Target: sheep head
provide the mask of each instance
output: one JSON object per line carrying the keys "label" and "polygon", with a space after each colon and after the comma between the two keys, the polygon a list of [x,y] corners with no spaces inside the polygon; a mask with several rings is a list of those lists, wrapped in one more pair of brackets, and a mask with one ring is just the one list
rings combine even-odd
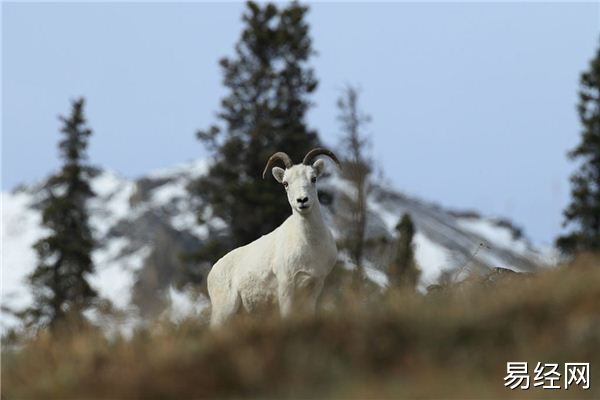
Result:
{"label": "sheep head", "polygon": [[278,159],[285,164],[285,169],[276,166],[272,168],[272,173],[275,179],[285,187],[289,203],[293,210],[301,215],[306,215],[312,210],[313,206],[318,200],[316,185],[316,180],[323,174],[325,163],[321,158],[313,162],[313,159],[320,155],[325,155],[329,157],[339,165],[340,164],[337,158],[331,151],[321,148],[315,148],[306,154],[301,164],[294,165],[288,155],[282,152],[277,152],[270,157],[263,172],[263,180],[267,172]]}

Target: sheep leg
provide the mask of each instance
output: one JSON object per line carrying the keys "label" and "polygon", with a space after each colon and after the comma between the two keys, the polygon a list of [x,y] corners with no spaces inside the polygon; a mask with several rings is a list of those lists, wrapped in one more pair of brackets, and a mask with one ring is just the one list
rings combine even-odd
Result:
{"label": "sheep leg", "polygon": [[225,322],[232,316],[237,313],[241,303],[240,295],[234,291],[230,295],[222,299],[225,301],[221,302],[215,301],[212,306],[211,319],[210,323],[211,327],[216,327],[221,325]]}
{"label": "sheep leg", "polygon": [[312,314],[314,315],[316,311],[316,305],[324,284],[324,279],[321,279],[317,281],[312,289],[312,292],[310,296],[307,301],[307,311]]}
{"label": "sheep leg", "polygon": [[324,279],[315,276],[303,270],[299,270],[294,276],[295,288],[294,294],[295,298],[296,308],[304,313],[313,314],[315,313],[317,300],[324,284]]}
{"label": "sheep leg", "polygon": [[293,285],[287,282],[280,282],[278,286],[278,300],[280,312],[281,317],[286,318],[290,316],[292,312],[293,304]]}
{"label": "sheep leg", "polygon": [[293,277],[292,282],[280,282],[278,288],[278,297],[281,317],[285,318],[289,317],[294,311],[302,311],[314,314],[316,310],[316,304],[324,283],[324,279],[318,279],[303,271],[298,271]]}

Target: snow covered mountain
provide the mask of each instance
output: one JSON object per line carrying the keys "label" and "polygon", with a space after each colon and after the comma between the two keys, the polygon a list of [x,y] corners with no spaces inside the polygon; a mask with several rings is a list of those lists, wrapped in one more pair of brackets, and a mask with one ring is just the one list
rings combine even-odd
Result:
{"label": "snow covered mountain", "polygon": [[[192,251],[211,234],[226,227],[223,221],[213,218],[203,225],[198,225],[194,212],[196,205],[187,192],[187,184],[207,170],[206,161],[195,161],[157,172],[136,180],[125,179],[112,172],[104,171],[94,178],[92,186],[97,196],[90,205],[91,224],[99,245],[92,256],[97,270],[91,280],[92,285],[117,308],[142,318],[169,309],[172,318],[200,312],[208,302],[202,297],[190,298],[178,283],[189,280],[189,266],[181,255]],[[415,246],[416,259],[421,270],[421,289],[453,273],[478,268],[507,268],[517,271],[533,271],[541,265],[553,263],[552,251],[540,252],[509,221],[482,217],[472,212],[457,212],[378,186],[370,195],[367,237],[390,244],[394,236],[394,229],[403,212],[409,213],[416,227]],[[2,331],[19,323],[11,313],[25,308],[33,300],[25,279],[35,267],[37,257],[31,246],[47,232],[41,225],[40,201],[44,195],[43,182],[2,194],[2,305],[0,324]],[[319,190],[329,194],[325,216],[336,237],[345,228],[336,224],[336,194],[352,191],[347,182],[335,175],[319,181]],[[385,271],[386,259],[384,254],[365,261],[365,272],[370,279],[383,287],[387,282]],[[345,267],[352,268],[345,255],[340,253],[340,260]]]}

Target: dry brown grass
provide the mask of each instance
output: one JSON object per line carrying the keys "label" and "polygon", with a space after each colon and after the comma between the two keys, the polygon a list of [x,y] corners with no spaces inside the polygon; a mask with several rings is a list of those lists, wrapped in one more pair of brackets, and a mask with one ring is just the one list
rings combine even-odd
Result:
{"label": "dry brown grass", "polygon": [[[137,333],[130,339],[108,339],[94,328],[72,335],[41,334],[20,346],[4,350],[2,364],[2,399],[47,398],[104,398],[119,399],[259,397],[282,398],[475,398],[528,397],[600,398],[600,257],[581,257],[572,265],[529,276],[507,276],[493,282],[480,278],[474,278],[459,286],[441,289],[427,296],[396,292],[383,295],[370,295],[368,300],[357,301],[351,294],[325,297],[324,310],[315,317],[299,316],[286,322],[274,316],[257,319],[241,317],[218,331],[210,332],[202,321],[187,321],[177,325],[164,323]],[[591,388],[585,391],[575,388],[550,391],[539,389],[509,391],[503,384],[507,361],[529,361],[531,371],[537,362],[591,362]]]}

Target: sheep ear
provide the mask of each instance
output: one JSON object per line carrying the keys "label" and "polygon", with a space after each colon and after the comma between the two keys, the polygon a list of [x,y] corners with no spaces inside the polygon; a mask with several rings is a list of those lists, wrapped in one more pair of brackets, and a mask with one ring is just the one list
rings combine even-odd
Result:
{"label": "sheep ear", "polygon": [[279,167],[275,167],[272,169],[272,173],[275,179],[280,183],[282,184],[285,171],[285,170]]}
{"label": "sheep ear", "polygon": [[321,176],[321,175],[324,171],[325,166],[325,162],[321,159],[320,159],[316,161],[312,164],[312,166],[316,173],[317,177]]}

